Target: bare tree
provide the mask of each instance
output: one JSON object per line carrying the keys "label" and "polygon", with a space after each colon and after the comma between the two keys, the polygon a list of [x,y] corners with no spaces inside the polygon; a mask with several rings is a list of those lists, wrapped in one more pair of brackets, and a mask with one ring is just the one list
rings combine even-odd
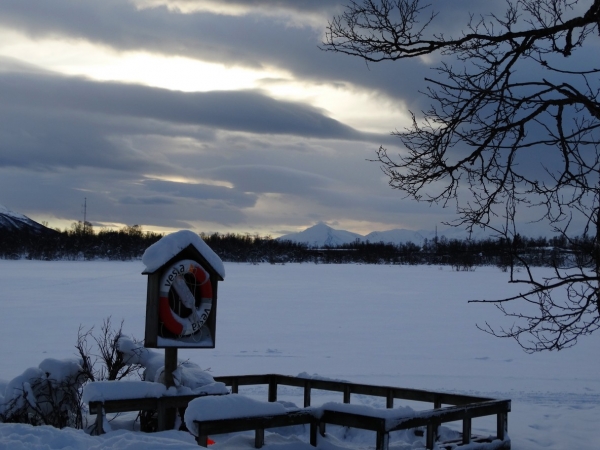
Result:
{"label": "bare tree", "polygon": [[[508,0],[503,15],[470,16],[459,36],[455,37],[432,31],[439,19],[432,7],[417,0],[366,0],[350,3],[342,14],[329,21],[324,45],[325,50],[357,56],[369,62],[393,61],[429,55],[440,62],[434,69],[437,78],[427,78],[424,94],[432,105],[428,109],[412,116],[412,127],[395,132],[406,150],[391,156],[385,148],[380,148],[375,159],[389,178],[389,184],[413,199],[456,207],[457,220],[452,224],[468,228],[482,227],[511,242],[517,239],[522,216],[548,225],[549,229],[563,237],[578,254],[569,264],[553,266],[553,275],[539,278],[521,255],[513,254],[510,281],[525,285],[525,291],[511,298],[478,301],[491,302],[514,321],[510,327],[493,327],[486,323],[482,329],[497,336],[514,338],[526,351],[559,350],[574,345],[579,337],[594,332],[600,325],[600,148],[600,59],[598,55],[600,20],[600,0]],[[583,55],[583,46],[592,47],[592,54]]]}

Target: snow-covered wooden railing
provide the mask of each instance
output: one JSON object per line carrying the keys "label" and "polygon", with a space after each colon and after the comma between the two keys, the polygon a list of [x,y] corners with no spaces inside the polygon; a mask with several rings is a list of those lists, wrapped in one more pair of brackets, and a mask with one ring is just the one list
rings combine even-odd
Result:
{"label": "snow-covered wooden railing", "polygon": [[167,418],[166,411],[188,407],[189,402],[199,397],[210,395],[217,396],[229,393],[221,383],[213,383],[197,389],[192,393],[187,392],[182,394],[175,388],[168,389],[161,383],[141,381],[101,381],[87,384],[84,388],[83,397],[84,403],[89,403],[89,414],[96,414],[96,423],[92,434],[102,434],[106,428],[105,417],[106,413],[116,413],[148,410],[157,412],[157,427],[159,432],[167,429]]}
{"label": "snow-covered wooden railing", "polygon": [[319,414],[311,409],[287,408],[281,403],[260,401],[241,395],[231,395],[219,397],[204,397],[193,400],[189,405],[185,413],[185,422],[189,431],[194,434],[199,445],[204,447],[208,446],[208,436],[212,435],[244,431],[255,431],[255,448],[261,448],[264,444],[264,433],[265,429],[304,424],[310,424],[310,443],[315,447],[317,442],[317,426]]}
{"label": "snow-covered wooden railing", "polygon": [[[186,408],[195,402],[201,404],[202,408],[191,408],[201,413],[186,413],[186,423],[194,428],[200,444],[204,444],[209,433],[215,434],[239,431],[255,430],[255,442],[258,449],[263,444],[265,429],[303,423],[311,425],[311,444],[316,445],[316,425],[325,434],[326,423],[376,431],[376,450],[387,450],[390,432],[400,430],[426,427],[426,449],[433,449],[437,439],[439,426],[444,423],[462,421],[462,438],[460,442],[446,443],[452,447],[473,442],[492,442],[493,449],[510,449],[510,441],[507,435],[507,417],[511,407],[511,401],[465,395],[386,386],[369,385],[305,376],[296,377],[276,374],[214,377],[214,383],[203,387],[198,392],[182,394],[172,388],[168,390],[161,383],[139,382],[103,382],[91,383],[84,388],[84,401],[89,403],[91,413],[97,413],[96,431],[102,432],[104,425],[104,413],[112,413],[145,410],[155,410],[159,412],[158,430],[165,430],[164,410]],[[304,409],[287,410],[280,404],[276,404],[278,385],[304,388]],[[472,418],[497,415],[497,434],[483,439],[474,439],[471,430]],[[268,402],[257,402],[238,395],[225,395],[224,386],[230,386],[232,394],[238,393],[239,385],[268,385]],[[310,408],[312,388],[343,393],[343,403],[330,402],[318,408]],[[386,409],[350,404],[352,394],[357,394],[382,397],[386,399]],[[431,410],[415,411],[407,407],[394,408],[394,399],[428,402],[434,406]],[[208,417],[202,411],[212,411]],[[436,442],[443,447],[444,443]]]}
{"label": "snow-covered wooden railing", "polygon": [[304,388],[304,408],[311,406],[311,390],[316,389],[343,393],[343,404],[350,406],[351,394],[357,394],[382,397],[386,399],[386,409],[393,409],[395,399],[428,402],[433,405],[433,409],[419,412],[403,417],[394,417],[384,413],[386,410],[368,410],[362,406],[360,411],[345,411],[328,404],[320,418],[320,430],[324,433],[324,424],[329,423],[377,431],[377,449],[386,449],[389,432],[404,429],[427,427],[426,448],[432,449],[436,440],[438,427],[443,423],[458,421],[462,421],[462,444],[469,444],[472,439],[471,426],[472,418],[497,415],[497,432],[495,437],[486,437],[486,441],[497,441],[495,448],[510,449],[510,441],[507,435],[507,418],[511,408],[511,401],[466,395],[386,386],[369,385],[343,381],[311,377],[297,377],[274,374],[261,375],[221,376],[214,379],[231,387],[232,393],[237,393],[239,386],[258,385],[268,385],[268,402],[276,402],[278,385]]}

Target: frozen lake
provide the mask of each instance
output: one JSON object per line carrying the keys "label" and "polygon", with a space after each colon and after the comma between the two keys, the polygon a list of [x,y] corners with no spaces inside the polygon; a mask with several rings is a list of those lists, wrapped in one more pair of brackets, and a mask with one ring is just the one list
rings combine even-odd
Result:
{"label": "frozen lake", "polygon": [[[508,423],[514,449],[597,449],[600,419],[600,334],[582,339],[574,348],[559,352],[528,355],[513,341],[495,338],[478,330],[475,324],[487,321],[495,326],[507,322],[493,306],[467,303],[468,299],[495,298],[516,292],[517,286],[507,284],[507,275],[494,267],[478,267],[474,272],[457,272],[448,267],[426,266],[314,265],[225,264],[226,278],[219,286],[216,349],[179,350],[179,358],[188,358],[216,375],[263,373],[298,374],[302,372],[357,382],[466,393],[514,400]],[[136,338],[144,338],[146,283],[142,262],[81,262],[1,261],[0,268],[1,301],[0,334],[1,379],[9,380],[48,357],[59,358],[73,357],[78,327],[99,327],[105,317],[112,316],[113,324],[124,320],[124,333]],[[360,396],[352,402],[369,402]],[[332,400],[324,394],[322,402]]]}

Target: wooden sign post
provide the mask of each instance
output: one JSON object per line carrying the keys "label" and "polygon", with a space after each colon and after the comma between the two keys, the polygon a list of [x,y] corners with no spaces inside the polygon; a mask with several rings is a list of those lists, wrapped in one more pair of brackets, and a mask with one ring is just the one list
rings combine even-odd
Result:
{"label": "wooden sign post", "polygon": [[[148,348],[165,348],[164,382],[167,387],[177,386],[173,374],[177,367],[177,348],[214,348],[216,339],[217,294],[218,282],[224,280],[224,268],[221,260],[198,235],[190,231],[184,230],[166,236],[148,248],[141,259],[146,266],[143,275],[148,275],[145,336],[144,346]],[[173,426],[174,412],[163,417],[159,417],[159,421],[166,420],[167,427]]]}

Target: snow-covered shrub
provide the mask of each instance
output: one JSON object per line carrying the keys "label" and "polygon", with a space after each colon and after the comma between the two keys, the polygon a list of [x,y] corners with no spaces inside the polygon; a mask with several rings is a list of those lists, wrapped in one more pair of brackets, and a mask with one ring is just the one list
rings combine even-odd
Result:
{"label": "snow-covered shrub", "polygon": [[83,424],[81,405],[81,388],[87,377],[81,365],[81,361],[70,359],[64,360],[46,359],[36,368],[30,368],[8,383],[0,409],[0,418],[1,422],[24,423],[35,425],[50,425],[60,428],[69,427],[81,428]]}
{"label": "snow-covered shrub", "polygon": [[131,348],[143,348],[143,344],[124,336],[122,331],[123,320],[117,330],[113,328],[110,316],[104,320],[98,335],[94,334],[94,327],[84,331],[82,327],[79,328],[76,348],[82,361],[82,366],[90,381],[117,380],[134,377],[139,379],[141,366],[133,361],[119,349],[119,341],[124,338],[131,342]]}
{"label": "snow-covered shrub", "polygon": [[[139,371],[141,366],[128,360],[126,355],[119,351],[118,342],[123,337],[122,325],[117,329],[112,328],[110,317],[104,320],[99,335],[95,335],[92,328],[84,332],[80,326],[76,347],[80,358],[63,360],[49,359],[42,361],[38,367],[30,368],[8,383],[0,396],[0,421],[36,425],[50,425],[60,428],[67,427],[82,428],[87,425],[84,422],[86,405],[82,403],[82,388],[87,382],[105,380],[119,380],[134,375],[140,378]],[[142,345],[126,337],[132,348]]]}
{"label": "snow-covered shrub", "polygon": [[[94,334],[94,328],[84,331],[80,326],[76,347],[79,358],[62,360],[46,359],[36,368],[30,368],[7,384],[5,389],[0,390],[0,422],[26,423],[33,425],[51,425],[59,428],[68,427],[83,428],[87,426],[85,422],[87,405],[83,401],[83,388],[87,383],[102,381],[116,381],[134,378],[157,383],[164,383],[164,353],[143,348],[143,344],[123,334],[122,330],[123,322],[117,329],[113,328],[110,317],[105,319],[98,335]],[[219,394],[229,393],[224,383],[217,383],[209,373],[190,361],[179,361],[178,366],[173,375],[175,387],[169,389],[169,395],[202,393]],[[153,431],[156,427],[156,411],[140,411],[141,427],[143,431]]]}

